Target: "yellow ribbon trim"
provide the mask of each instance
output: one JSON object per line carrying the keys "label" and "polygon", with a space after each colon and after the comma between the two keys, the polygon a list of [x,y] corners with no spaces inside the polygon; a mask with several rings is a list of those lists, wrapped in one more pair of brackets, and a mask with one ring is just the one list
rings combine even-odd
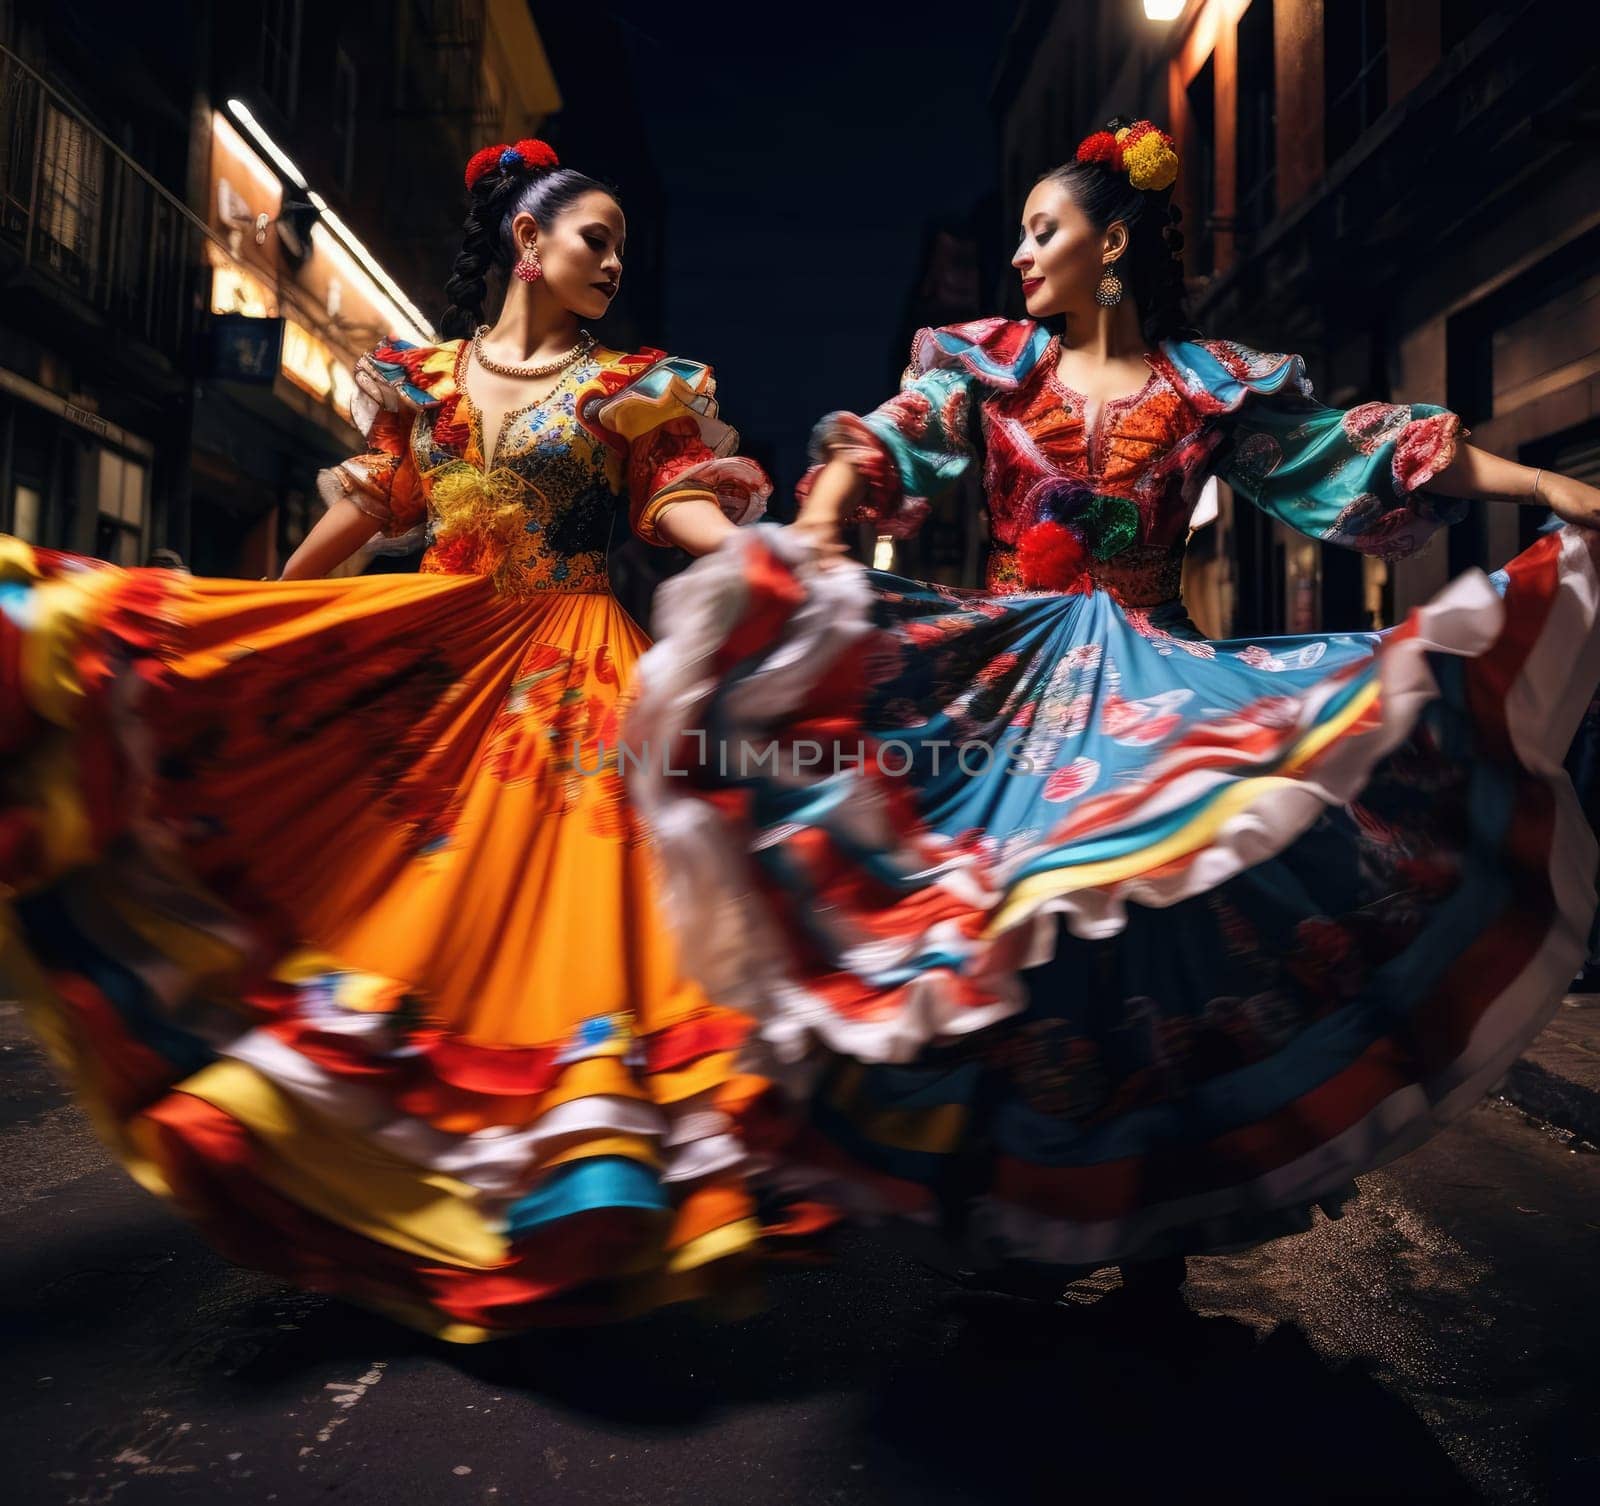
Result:
{"label": "yellow ribbon trim", "polygon": [[222,1061],[205,1068],[178,1086],[241,1122],[262,1152],[259,1169],[262,1180],[321,1217],[379,1243],[424,1258],[483,1271],[502,1266],[508,1253],[504,1240],[486,1223],[476,1207],[477,1193],[468,1184],[390,1155],[363,1138],[313,1115],[252,1067],[240,1062]]}
{"label": "yellow ribbon trim", "polygon": [[641,537],[650,543],[667,544],[660,536],[658,526],[661,516],[674,505],[689,501],[706,501],[721,509],[716,495],[707,489],[689,486],[677,490],[667,489],[650,498],[641,512],[635,526]]}
{"label": "yellow ribbon trim", "polygon": [[623,1134],[617,1134],[580,1142],[541,1160],[539,1170],[543,1172],[562,1165],[597,1157],[622,1157],[659,1171],[661,1163],[650,1141],[642,1137]]}
{"label": "yellow ribbon trim", "polygon": [[[1230,788],[1187,826],[1145,849],[1119,857],[1047,874],[1034,875],[1018,883],[982,932],[989,939],[1007,930],[1047,900],[1071,892],[1107,885],[1163,866],[1204,847],[1228,819],[1273,790],[1295,786],[1300,782],[1281,774],[1245,780]],[[1285,761],[1285,769],[1299,770],[1368,710],[1381,692],[1374,683],[1352,698],[1351,703],[1326,725],[1307,734]]]}
{"label": "yellow ribbon trim", "polygon": [[668,1274],[681,1274],[730,1255],[755,1247],[761,1240],[761,1226],[756,1218],[746,1218],[712,1230],[690,1241],[669,1256],[665,1268]]}

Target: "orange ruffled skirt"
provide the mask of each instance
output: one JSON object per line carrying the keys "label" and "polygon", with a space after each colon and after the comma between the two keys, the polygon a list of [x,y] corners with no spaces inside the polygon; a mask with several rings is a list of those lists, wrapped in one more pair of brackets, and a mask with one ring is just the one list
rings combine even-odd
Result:
{"label": "orange ruffled skirt", "polygon": [[608,592],[500,596],[486,577],[426,575],[260,584],[116,569],[0,539],[0,974],[20,997],[106,1140],[143,1185],[172,1199],[229,1258],[372,1306],[448,1339],[470,1341],[533,1324],[621,1317],[669,1300],[744,1291],[756,1255],[804,1247],[832,1218],[817,1205],[756,1203],[748,1179],[756,1164],[737,1124],[759,1123],[768,1084],[733,1067],[748,1024],[684,980],[657,906],[651,851],[627,806],[615,756],[624,691],[646,638]]}

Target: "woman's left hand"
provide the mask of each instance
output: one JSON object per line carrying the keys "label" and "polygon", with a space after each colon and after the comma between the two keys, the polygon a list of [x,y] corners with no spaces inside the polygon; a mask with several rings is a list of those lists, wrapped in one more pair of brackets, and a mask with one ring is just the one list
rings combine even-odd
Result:
{"label": "woman's left hand", "polygon": [[1538,497],[1563,521],[1580,527],[1600,529],[1600,489],[1567,476],[1546,471],[1538,483]]}

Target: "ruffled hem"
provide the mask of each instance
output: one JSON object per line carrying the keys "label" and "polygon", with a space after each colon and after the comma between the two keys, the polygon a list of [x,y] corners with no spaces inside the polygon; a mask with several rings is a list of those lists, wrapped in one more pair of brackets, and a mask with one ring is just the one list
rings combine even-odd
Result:
{"label": "ruffled hem", "polygon": [[[533,635],[563,639],[576,659],[590,639],[606,687],[637,648],[637,630],[613,607],[584,598],[510,607],[477,578],[422,577],[263,587],[83,564],[0,541],[0,571],[13,588],[0,610],[0,726],[22,731],[7,752],[0,846],[0,971],[69,1075],[99,1132],[143,1186],[170,1198],[234,1259],[373,1306],[452,1339],[536,1324],[627,1315],[652,1302],[716,1293],[767,1252],[768,1238],[805,1245],[831,1218],[821,1209],[758,1207],[750,1182],[760,1168],[736,1122],[770,1086],[735,1069],[748,1021],[706,1004],[658,961],[655,939],[620,929],[637,956],[594,986],[629,1007],[579,1020],[567,992],[536,1017],[566,1035],[523,1046],[467,1035],[435,1018],[422,987],[296,945],[335,926],[310,892],[368,908],[396,884],[438,871],[458,755],[478,756]],[[620,785],[596,785],[494,810],[573,824],[571,842],[595,838],[609,904],[640,903],[644,858],[635,841],[588,818]],[[264,816],[259,782],[292,783],[306,726],[330,729],[293,814]],[[291,863],[297,816],[313,807],[336,822],[317,874]],[[234,842],[249,858],[217,862],[214,801],[239,803]],[[455,747],[431,718],[463,702],[490,708],[484,722],[449,723]],[[375,721],[337,714],[378,694],[397,698]],[[434,765],[419,779],[403,738],[417,727]],[[215,716],[236,736],[224,758],[207,739]],[[568,676],[553,688],[563,711],[586,681]],[[549,861],[519,841],[516,875]],[[391,744],[399,775],[362,763]],[[513,1004],[541,985],[531,971],[517,974]],[[548,669],[552,645],[539,642],[531,661]],[[373,947],[404,949],[398,928]],[[194,736],[211,752],[191,769]],[[532,776],[506,782],[521,796]]]}
{"label": "ruffled hem", "polygon": [[811,440],[811,456],[816,462],[804,475],[796,488],[797,499],[804,503],[826,463],[836,457],[851,463],[864,485],[864,496],[845,523],[869,522],[881,533],[896,538],[909,538],[917,532],[929,511],[929,498],[907,495],[892,455],[881,438],[860,417],[843,411],[825,416],[816,427]]}
{"label": "ruffled hem", "polygon": [[[818,1191],[857,1215],[895,1217],[936,1238],[954,1176],[970,1193],[962,1224],[968,1259],[1077,1265],[1239,1247],[1303,1227],[1313,1206],[1340,1198],[1353,1177],[1417,1146],[1482,1098],[1547,1021],[1584,956],[1594,901],[1595,845],[1560,762],[1600,672],[1600,537],[1567,529],[1514,562],[1504,603],[1479,575],[1460,578],[1377,647],[1364,689],[1350,678],[1266,756],[1269,777],[1219,776],[1240,793],[1177,842],[1147,843],[1098,876],[1034,864],[1029,880],[981,844],[931,837],[888,783],[802,778],[731,800],[701,792],[692,748],[709,724],[727,750],[795,728],[825,736],[853,725],[840,668],[872,655],[872,603],[895,583],[854,570],[810,570],[808,546],[768,529],[734,539],[663,594],[663,636],[643,662],[631,735],[669,756],[636,772],[635,797],[667,856],[670,914],[697,942],[698,975],[712,997],[758,1020],[740,1064],[781,1084],[797,1112],[779,1166],[786,1187]],[[1433,929],[1344,1014],[1327,1017],[1292,1055],[1278,1045],[1141,1125],[1142,1107],[1034,1109],[1040,1079],[1004,1077],[1004,1115],[967,1075],[1012,1060],[1039,1072],[1039,1009],[1017,975],[1056,957],[1059,915],[1076,936],[1100,940],[1125,930],[1131,905],[1164,911],[1295,849],[1323,814],[1362,795],[1382,761],[1392,775],[1444,683],[1451,688],[1444,723],[1469,715],[1508,784],[1487,787],[1471,840],[1505,843],[1502,862],[1454,907],[1433,910],[1425,877],[1415,880]],[[1113,795],[1120,831],[1138,830],[1151,809],[1191,812],[1212,771],[1204,759]],[[802,868],[833,874],[815,826],[863,869],[862,897],[891,893],[902,876],[917,897],[909,915],[876,917],[848,888],[797,882]],[[1295,931],[1307,976],[1338,987],[1342,956],[1317,950],[1334,924]],[[1136,628],[1161,654],[1218,652],[1141,623]],[[840,1095],[837,1056],[884,1065],[844,1070],[882,1074]],[[995,1160],[980,1185],[959,1147],[972,1134]],[[803,592],[770,612],[771,579],[792,571]],[[1286,668],[1259,645],[1236,656],[1268,673]],[[1415,756],[1445,758],[1431,720]],[[1382,823],[1385,798],[1354,822]],[[808,900],[796,914],[786,881]]]}
{"label": "ruffled hem", "polygon": [[[607,443],[628,454],[635,529],[647,542],[661,543],[652,522],[677,490],[709,492],[728,519],[741,526],[762,516],[772,488],[769,478],[754,460],[736,455],[740,435],[719,417],[715,381],[709,366],[650,350],[648,366],[636,369],[644,357],[628,358],[617,374],[621,381],[602,382],[578,395],[577,420]],[[677,434],[678,425],[692,425],[685,437]],[[650,436],[672,436],[665,442]]]}
{"label": "ruffled hem", "polygon": [[324,469],[317,474],[316,482],[319,499],[326,508],[338,501],[347,500],[385,529],[394,525],[388,502],[388,491],[399,463],[396,457],[374,453],[350,458],[336,466]]}
{"label": "ruffled hem", "polygon": [[1163,341],[1160,348],[1162,374],[1197,412],[1208,417],[1238,411],[1251,398],[1276,396],[1287,392],[1309,403],[1314,401],[1314,391],[1303,358],[1296,354],[1263,353],[1231,341],[1203,340],[1199,341]]}
{"label": "ruffled hem", "polygon": [[[901,428],[908,436],[922,436],[936,421],[953,453],[965,449],[964,430],[971,417],[967,404],[972,401],[963,381],[945,396],[936,415],[928,395],[912,386],[918,377],[941,370],[975,378],[995,390],[1011,390],[1025,382],[1051,344],[1048,332],[1031,322],[990,318],[959,325],[921,329],[914,338],[903,390],[873,413],[876,422]],[[873,423],[847,411],[827,414],[813,430],[809,451],[814,464],[796,488],[802,502],[809,494],[823,465],[835,457],[849,460],[864,483],[864,496],[846,523],[872,523],[881,534],[898,539],[913,537],[923,523],[930,507],[930,497],[907,490],[893,453]]]}
{"label": "ruffled hem", "polygon": [[[729,633],[738,633],[751,581],[772,570],[799,571],[806,595],[786,624],[763,624],[766,641],[742,641],[741,656],[775,651],[769,667],[720,703],[717,727],[724,745],[759,739],[807,702],[824,670],[872,632],[870,579],[861,569],[810,570],[811,546],[769,527],[737,536],[662,590],[658,612],[662,636],[641,661],[639,687],[629,726],[633,740],[669,756],[641,763],[631,789],[665,856],[670,913],[681,935],[694,938],[695,974],[712,999],[757,1016],[761,1035],[784,1061],[800,1061],[817,1045],[869,1062],[910,1062],[928,1045],[980,1029],[1022,1007],[1017,972],[1052,957],[1057,914],[1078,937],[1103,940],[1123,930],[1129,904],[1165,908],[1210,890],[1289,847],[1328,809],[1350,802],[1380,759],[1401,745],[1438,691],[1429,656],[1481,656],[1501,632],[1505,609],[1485,577],[1463,575],[1389,636],[1377,651],[1377,683],[1358,714],[1305,758],[1292,778],[1264,778],[1188,841],[1102,881],[1079,880],[1070,871],[1018,881],[967,848],[906,826],[874,785],[829,793],[830,821],[888,845],[890,867],[927,885],[933,919],[914,934],[882,937],[870,969],[877,976],[901,967],[910,975],[887,996],[857,996],[843,978],[802,981],[789,970],[796,939],[750,897],[741,826],[719,806],[694,795],[692,753],[712,691],[703,666],[723,662]],[[1564,608],[1582,618],[1560,634],[1546,633],[1518,684],[1561,693],[1561,703],[1533,705],[1518,723],[1524,766],[1555,770],[1588,697],[1572,667],[1572,644],[1595,641],[1592,629],[1600,588],[1589,547],[1569,530],[1563,546]],[[1170,802],[1229,776],[1208,771],[1209,751],[1189,771],[1178,754],[1169,769],[1153,762],[1149,783]],[[1571,897],[1587,832],[1575,811],[1563,866]],[[1132,829],[1148,810],[1123,812],[1116,829]],[[1564,677],[1556,687],[1542,659],[1553,657]],[[1574,911],[1582,909],[1586,880],[1578,878]],[[941,954],[960,957],[959,968],[936,965]],[[687,767],[690,779],[675,779],[667,767]]]}
{"label": "ruffled hem", "polygon": [[434,345],[416,345],[393,336],[359,358],[354,371],[354,391],[351,402],[351,416],[357,430],[367,437],[378,414],[385,412],[412,415],[428,407],[435,406],[454,393],[456,361],[462,341],[457,340]]}
{"label": "ruffled hem", "polygon": [[694,496],[704,497],[714,502],[725,517],[737,527],[756,521],[764,515],[772,484],[758,463],[743,456],[728,456],[692,464],[678,473],[666,487],[655,494],[640,515],[636,525],[638,534],[648,542],[662,543],[655,522],[673,504]]}
{"label": "ruffled hem", "polygon": [[1458,415],[1445,411],[1409,420],[1396,442],[1392,471],[1396,492],[1406,496],[1421,491],[1454,461],[1458,441],[1465,433]]}
{"label": "ruffled hem", "polygon": [[1002,317],[990,317],[961,324],[920,329],[913,340],[908,373],[919,374],[942,367],[962,370],[994,388],[1011,391],[1026,381],[1050,344],[1051,336],[1043,327],[1030,320],[1008,320]]}

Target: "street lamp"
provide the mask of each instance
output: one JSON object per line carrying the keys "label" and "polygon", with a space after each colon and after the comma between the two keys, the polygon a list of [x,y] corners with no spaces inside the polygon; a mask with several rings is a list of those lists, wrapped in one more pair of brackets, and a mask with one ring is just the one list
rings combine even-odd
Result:
{"label": "street lamp", "polygon": [[1178,18],[1184,8],[1186,0],[1144,0],[1144,8],[1147,19],[1158,21],[1170,21]]}

